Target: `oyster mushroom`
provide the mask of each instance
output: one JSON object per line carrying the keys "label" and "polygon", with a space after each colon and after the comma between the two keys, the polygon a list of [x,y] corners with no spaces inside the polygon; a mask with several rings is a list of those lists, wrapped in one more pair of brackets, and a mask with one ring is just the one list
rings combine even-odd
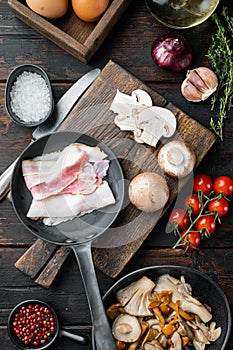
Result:
{"label": "oyster mushroom", "polygon": [[187,145],[183,142],[178,140],[173,141],[169,142],[163,146],[160,150],[158,154],[158,162],[163,172],[167,174],[172,177],[177,178],[184,177],[191,173],[195,165],[196,161],[196,156],[193,150]]}
{"label": "oyster mushroom", "polygon": [[137,281],[132,283],[128,286],[118,291],[116,295],[117,300],[124,306],[124,309],[128,314],[136,316],[151,316],[152,314],[148,307],[150,303],[149,298],[155,286],[154,282],[145,276]]}
{"label": "oyster mushroom", "polygon": [[182,340],[178,332],[176,332],[178,331],[174,332],[171,338],[172,343],[172,347],[171,345],[170,350],[182,350]]}
{"label": "oyster mushroom", "polygon": [[120,314],[114,321],[112,327],[112,333],[115,339],[123,342],[130,343],[137,341],[141,334],[141,328],[140,324],[138,320],[135,316],[133,316],[126,314]]}
{"label": "oyster mushroom", "polygon": [[134,342],[129,345],[128,350],[136,350],[138,346],[138,345],[140,342],[142,337],[148,328],[148,325],[146,321],[142,321],[141,324],[141,332],[140,336],[137,341]]}
{"label": "oyster mushroom", "polygon": [[154,106],[145,109],[141,111],[138,115],[136,119],[136,123],[137,129],[140,129],[142,131],[139,133],[134,132],[135,139],[137,142],[144,143],[151,145],[152,147],[156,147],[159,140],[163,137],[171,137],[174,133],[176,129],[176,119],[174,114],[169,110],[165,108]]}
{"label": "oyster mushroom", "polygon": [[203,322],[208,322],[212,319],[212,314],[208,310],[200,301],[193,297],[189,294],[186,284],[180,280],[177,279],[167,274],[160,276],[157,282],[156,286],[154,290],[155,293],[159,293],[165,290],[172,290],[172,300],[175,304],[179,299],[180,303],[180,308],[186,312],[192,313],[198,315]]}
{"label": "oyster mushroom", "polygon": [[150,343],[146,343],[144,347],[145,350],[163,350],[163,347],[159,346],[158,344]]}
{"label": "oyster mushroom", "polygon": [[213,342],[215,341],[220,337],[221,333],[221,327],[218,327],[216,330],[216,324],[215,322],[211,322],[209,326],[207,327],[201,320],[197,315],[194,320],[191,322],[194,326],[193,329],[193,333],[194,331],[196,341],[200,343],[208,344],[212,341]]}

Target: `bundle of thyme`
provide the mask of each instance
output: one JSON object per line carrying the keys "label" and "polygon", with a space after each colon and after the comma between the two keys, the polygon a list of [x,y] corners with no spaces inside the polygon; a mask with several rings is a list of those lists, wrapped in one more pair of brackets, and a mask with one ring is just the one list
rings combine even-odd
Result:
{"label": "bundle of thyme", "polygon": [[233,92],[233,16],[229,16],[227,8],[223,6],[220,16],[215,13],[211,16],[217,27],[216,33],[212,36],[212,40],[207,55],[212,66],[219,79],[219,85],[217,91],[213,96],[211,102],[211,109],[213,110],[217,102],[219,102],[219,110],[215,118],[211,118],[210,122],[210,126],[223,142],[223,134],[224,120],[227,118],[228,112],[232,106]]}

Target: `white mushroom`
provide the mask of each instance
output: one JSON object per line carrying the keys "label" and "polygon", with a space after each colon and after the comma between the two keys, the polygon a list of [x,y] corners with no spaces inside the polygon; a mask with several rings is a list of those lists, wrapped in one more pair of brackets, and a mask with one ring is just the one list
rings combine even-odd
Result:
{"label": "white mushroom", "polygon": [[163,350],[163,348],[157,344],[153,343],[146,343],[144,347],[145,350]]}
{"label": "white mushroom", "polygon": [[172,300],[175,304],[178,299],[180,302],[180,308],[185,311],[198,315],[203,322],[208,322],[212,319],[212,314],[208,310],[200,301],[193,297],[187,292],[187,288],[183,286],[181,281],[167,274],[160,277],[155,288],[155,293],[159,293],[165,290],[172,290]]}
{"label": "white mushroom", "polygon": [[194,339],[194,335],[192,330],[187,323],[183,320],[179,320],[178,323],[179,321],[179,326],[178,330],[179,334],[183,336],[187,336],[190,340],[193,340]]}
{"label": "white mushroom", "polygon": [[171,345],[170,350],[182,350],[182,340],[178,332],[176,332],[178,331],[174,332],[171,338],[172,343],[172,347]]}
{"label": "white mushroom", "polygon": [[210,342],[210,341],[214,342],[215,341],[220,337],[221,333],[221,327],[218,327],[216,330],[216,324],[215,322],[211,322],[209,326],[207,327],[201,320],[198,316],[195,316],[195,320],[191,321],[197,328],[193,328],[196,336],[196,340],[197,340],[200,342],[205,342],[206,344]]}
{"label": "white mushroom", "polygon": [[136,124],[137,128],[141,130],[141,134],[135,136],[135,140],[138,142],[143,142],[152,146],[155,147],[160,139],[163,137],[171,137],[174,133],[176,129],[176,119],[174,114],[170,110],[161,107],[153,106],[154,107],[149,107],[141,111],[136,119]]}
{"label": "white mushroom", "polygon": [[112,333],[115,339],[123,342],[132,343],[136,341],[137,341],[141,334],[141,327],[139,322],[137,318],[134,316],[129,315],[125,314],[122,314],[117,317],[113,323],[112,328]]}
{"label": "white mushroom", "polygon": [[148,106],[144,103],[149,103],[149,106],[152,105],[152,101],[149,95],[145,91],[139,90],[134,91],[131,96],[123,93],[118,90],[111,105],[110,110],[117,114],[114,121],[119,128],[124,131],[132,131],[137,130],[136,123],[136,118],[138,113],[142,110]]}
{"label": "white mushroom", "polygon": [[209,327],[209,331],[208,338],[211,342],[214,342],[220,337],[221,333],[221,327],[216,328],[216,322],[211,322]]}
{"label": "white mushroom", "polygon": [[149,298],[151,295],[152,291],[156,284],[148,278],[144,276],[137,281],[132,283],[128,286],[118,291],[116,295],[118,301],[124,306],[124,310],[131,315],[138,316],[151,316],[152,314],[148,307],[150,303]]}
{"label": "white mushroom", "polygon": [[196,161],[196,157],[194,151],[187,145],[183,142],[178,140],[173,141],[169,142],[163,146],[160,150],[158,154],[158,162],[163,172],[167,174],[172,177],[178,178],[187,176],[193,169],[195,165]]}
{"label": "white mushroom", "polygon": [[156,147],[158,141],[163,137],[169,137],[173,135],[176,129],[176,119],[173,113],[169,110],[165,108],[156,106],[152,106],[152,100],[149,94],[143,90],[137,89],[132,92],[131,96],[123,93],[118,90],[110,107],[110,110],[117,114],[114,121],[119,128],[124,131],[133,131],[135,140],[140,143],[145,143],[150,145]]}
{"label": "white mushroom", "polygon": [[164,207],[168,200],[169,196],[169,189],[166,180],[162,176],[155,173],[150,172],[146,172],[138,175],[130,182],[129,189],[129,198],[132,204],[137,208],[145,212],[154,212]]}
{"label": "white mushroom", "polygon": [[137,102],[143,105],[148,106],[149,106],[149,107],[153,105],[153,102],[149,94],[145,91],[140,89],[137,89],[132,92],[131,96],[135,98]]}
{"label": "white mushroom", "polygon": [[205,344],[203,343],[201,343],[194,339],[193,344],[194,348],[197,350],[205,350]]}

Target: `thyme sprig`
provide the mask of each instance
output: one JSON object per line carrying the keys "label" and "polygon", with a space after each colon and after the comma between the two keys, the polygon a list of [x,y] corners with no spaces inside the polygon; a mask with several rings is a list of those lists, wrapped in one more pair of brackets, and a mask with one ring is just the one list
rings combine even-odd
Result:
{"label": "thyme sprig", "polygon": [[223,141],[223,132],[224,122],[228,115],[228,112],[232,106],[233,94],[233,16],[229,16],[227,8],[223,6],[221,15],[219,16],[215,13],[211,16],[217,27],[216,33],[212,36],[212,40],[208,52],[207,56],[219,79],[219,85],[217,91],[213,96],[211,100],[211,109],[213,110],[217,102],[219,102],[219,110],[215,118],[210,118],[210,126],[219,138]]}

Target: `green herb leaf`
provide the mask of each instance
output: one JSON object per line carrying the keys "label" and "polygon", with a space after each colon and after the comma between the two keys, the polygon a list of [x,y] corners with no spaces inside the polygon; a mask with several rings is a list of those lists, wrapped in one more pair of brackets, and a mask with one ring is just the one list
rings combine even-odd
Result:
{"label": "green herb leaf", "polygon": [[210,119],[210,126],[219,138],[223,141],[223,134],[224,122],[228,115],[229,110],[232,108],[233,92],[233,16],[229,16],[227,8],[223,7],[220,17],[215,12],[212,16],[212,20],[215,22],[217,29],[216,33],[212,36],[212,40],[207,55],[212,66],[219,79],[219,86],[217,91],[211,98],[211,108],[213,111],[218,101],[219,105],[219,110],[215,117]]}

